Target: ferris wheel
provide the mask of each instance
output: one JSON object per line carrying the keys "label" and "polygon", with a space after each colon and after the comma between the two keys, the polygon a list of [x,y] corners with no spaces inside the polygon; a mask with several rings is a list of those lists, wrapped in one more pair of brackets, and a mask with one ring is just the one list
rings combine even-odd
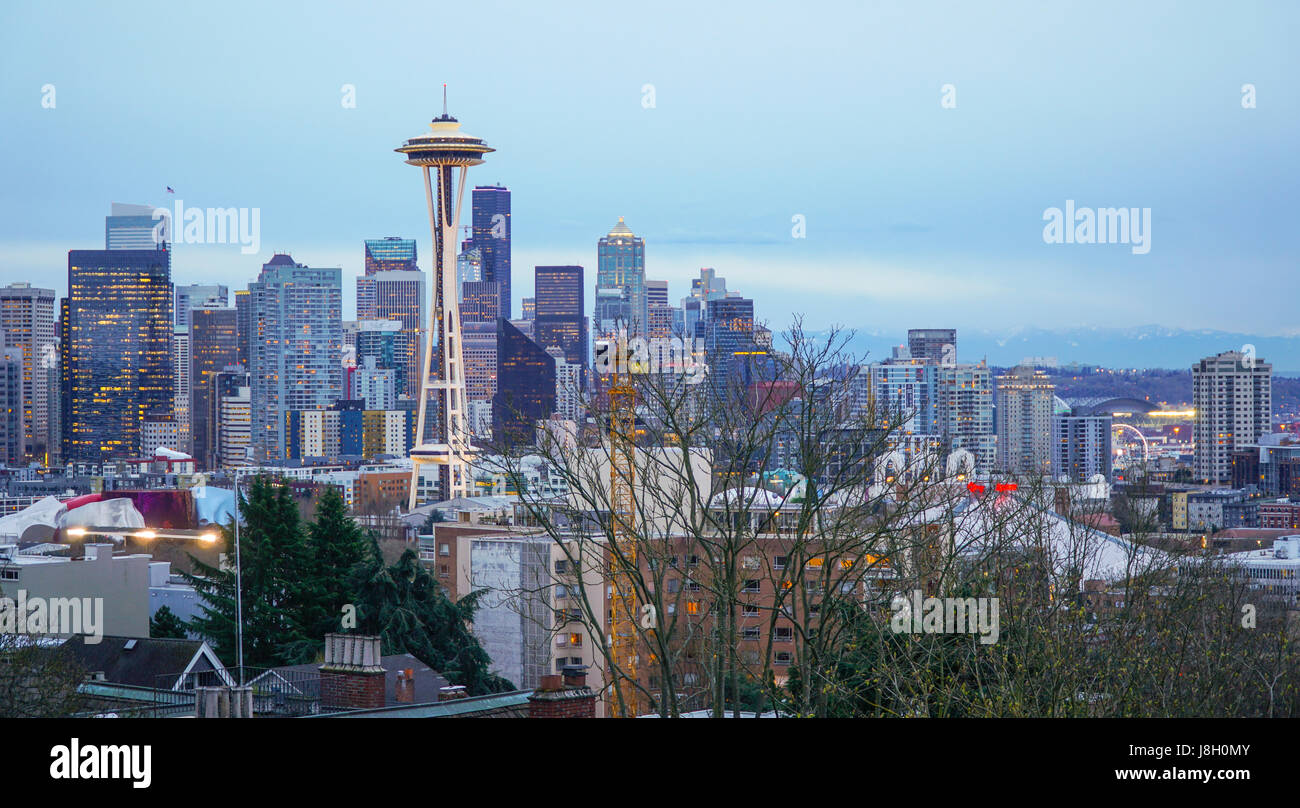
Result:
{"label": "ferris wheel", "polygon": [[[1112,427],[1113,454],[1117,463],[1121,465],[1127,465],[1136,459],[1134,448],[1136,444],[1140,444],[1142,453],[1140,460],[1144,464],[1150,461],[1150,446],[1142,432],[1132,425],[1124,423],[1115,423]],[[1136,437],[1136,440],[1126,437],[1129,433]]]}

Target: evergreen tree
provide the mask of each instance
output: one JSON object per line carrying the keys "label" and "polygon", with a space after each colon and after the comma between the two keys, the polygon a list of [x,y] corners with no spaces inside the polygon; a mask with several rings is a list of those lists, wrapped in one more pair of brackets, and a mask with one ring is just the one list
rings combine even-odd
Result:
{"label": "evergreen tree", "polygon": [[357,568],[368,559],[370,546],[365,533],[348,514],[345,502],[337,488],[328,485],[318,502],[315,521],[308,526],[308,543],[312,558],[310,586],[315,597],[315,603],[309,614],[304,614],[304,625],[309,626],[312,638],[323,640],[324,634],[341,630],[340,619],[344,605],[357,603]]}
{"label": "evergreen tree", "polygon": [[150,618],[150,638],[170,638],[183,639],[187,637],[186,624],[170,610],[168,606],[164,605]]}
{"label": "evergreen tree", "polygon": [[381,636],[385,653],[410,653],[455,684],[464,685],[471,696],[513,690],[512,682],[489,672],[491,661],[469,628],[480,593],[473,593],[453,602],[429,570],[421,564],[415,551],[408,548],[393,566],[385,566],[376,543],[372,538],[368,560],[358,570],[360,632]]}
{"label": "evergreen tree", "polygon": [[446,521],[442,511],[435,509],[431,509],[421,529],[421,535],[433,535],[436,524]]}
{"label": "evergreen tree", "polygon": [[[264,667],[305,662],[315,658],[318,648],[301,622],[317,598],[314,578],[309,574],[311,558],[298,512],[286,486],[259,476],[251,480],[246,501],[241,498],[241,546],[244,643],[245,666]],[[226,564],[221,569],[192,558],[195,573],[182,575],[201,595],[204,614],[191,622],[192,629],[211,642],[218,655],[230,665],[236,659],[234,539],[233,524],[223,530],[226,541]]]}

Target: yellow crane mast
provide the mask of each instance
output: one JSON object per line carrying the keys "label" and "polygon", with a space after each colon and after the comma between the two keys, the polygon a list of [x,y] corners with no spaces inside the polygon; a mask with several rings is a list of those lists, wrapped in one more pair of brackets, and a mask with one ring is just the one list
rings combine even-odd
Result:
{"label": "yellow crane mast", "polygon": [[638,655],[636,625],[638,607],[634,579],[637,560],[635,533],[635,505],[633,489],[635,478],[635,413],[636,391],[630,379],[626,339],[621,336],[612,347],[616,350],[608,393],[609,407],[611,537],[613,541],[610,610],[610,632],[611,656],[620,668],[619,672],[627,681],[618,690],[622,697],[612,699],[612,717],[634,717],[639,713],[636,687]]}

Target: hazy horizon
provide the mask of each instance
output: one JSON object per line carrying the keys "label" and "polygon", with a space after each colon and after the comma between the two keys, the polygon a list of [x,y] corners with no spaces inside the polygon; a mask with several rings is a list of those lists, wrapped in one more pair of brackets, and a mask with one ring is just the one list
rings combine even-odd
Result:
{"label": "hazy horizon", "polygon": [[[820,5],[774,15],[746,14],[747,5],[670,5],[639,11],[596,4],[558,10],[479,4],[471,9],[321,4],[311,10],[237,3],[192,9],[184,24],[168,4],[129,17],[90,3],[54,13],[32,5],[12,8],[1,55],[0,99],[10,114],[2,132],[8,181],[0,191],[0,283],[27,281],[65,291],[67,250],[101,248],[110,202],[260,209],[262,238],[256,256],[225,245],[177,245],[173,281],[246,285],[275,250],[310,265],[343,267],[347,317],[366,237],[416,237],[424,270],[430,253],[421,182],[392,150],[441,110],[441,83],[448,82],[451,113],[498,150],[470,172],[470,184],[504,183],[512,189],[515,299],[531,294],[534,264],[581,263],[594,286],[595,243],[621,215],[647,242],[647,277],[670,281],[670,299],[682,298],[701,266],[715,267],[731,288],[756,299],[756,317],[781,327],[798,311],[814,329],[837,323],[872,332],[936,326],[981,329],[1161,326],[1275,336],[1300,335],[1292,295],[1265,292],[1294,289],[1299,105],[1293,88],[1300,57],[1288,41],[1300,14],[1293,6],[1179,13],[1178,4],[1005,4],[991,10],[951,4]],[[1043,212],[1072,200],[1082,207],[1151,208],[1150,252],[1136,255],[1126,244],[1045,244]],[[58,93],[54,108],[41,106],[46,84]],[[1244,84],[1252,84],[1256,107],[1242,107]],[[345,84],[354,88],[355,108],[342,104]],[[791,237],[799,215],[807,237]]]}

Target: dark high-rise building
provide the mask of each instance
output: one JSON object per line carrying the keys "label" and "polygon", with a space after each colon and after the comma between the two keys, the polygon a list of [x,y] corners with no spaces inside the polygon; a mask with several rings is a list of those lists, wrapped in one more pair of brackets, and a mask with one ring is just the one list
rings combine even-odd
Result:
{"label": "dark high-rise building", "polygon": [[170,276],[170,251],[166,249],[125,250],[75,250],[68,252],[68,300],[65,331],[67,418],[63,425],[66,438],[65,460],[100,460],[140,455],[144,421],[172,417],[175,376],[172,355],[173,331],[173,291]]}
{"label": "dark high-rise building", "polygon": [[720,388],[727,384],[737,357],[755,352],[756,348],[754,338],[753,300],[741,297],[727,297],[707,301],[705,348],[708,359],[711,382]]}
{"label": "dark high-rise building", "polygon": [[956,329],[908,329],[908,347],[912,358],[930,360],[937,364],[954,364],[956,360]]}
{"label": "dark high-rise building", "polygon": [[544,349],[554,347],[563,349],[565,362],[582,367],[586,366],[587,344],[584,323],[584,271],[582,266],[536,266],[535,271],[535,307],[534,324],[537,344]]}
{"label": "dark high-rise building", "polygon": [[472,193],[472,231],[473,245],[481,254],[482,280],[500,284],[499,316],[508,319],[512,318],[511,249],[511,192],[503,186],[476,186]]}
{"label": "dark high-rise building", "polygon": [[555,409],[556,387],[556,367],[554,358],[535,342],[504,318],[497,320],[497,390],[492,402],[493,440],[503,446],[535,443],[537,421],[550,417]]}
{"label": "dark high-rise building", "polygon": [[237,329],[237,342],[239,362],[246,370],[249,366],[251,352],[250,348],[253,330],[251,299],[249,290],[237,290],[235,294],[235,302]]}
{"label": "dark high-rise building", "polygon": [[71,377],[69,372],[71,343],[69,324],[70,320],[69,299],[64,297],[59,299],[59,314],[56,324],[56,336],[58,341],[57,404],[51,403],[51,427],[49,433],[49,450],[52,464],[62,465],[65,460],[68,447],[68,434],[65,427],[71,421]]}
{"label": "dark high-rise building", "polygon": [[6,348],[0,345],[0,466],[18,465],[23,462],[25,453],[24,402],[23,396],[24,384],[23,350],[19,348]]}
{"label": "dark high-rise building", "polygon": [[211,398],[213,389],[211,377],[228,366],[238,364],[237,311],[231,308],[194,309],[190,313],[190,413],[194,455],[209,469],[218,467],[217,443],[210,419],[212,408]]}
{"label": "dark high-rise building", "polygon": [[462,282],[461,287],[461,300],[460,309],[462,323],[494,323],[497,318],[503,315],[500,309],[502,294],[499,283],[491,281],[478,281],[476,282]]}

